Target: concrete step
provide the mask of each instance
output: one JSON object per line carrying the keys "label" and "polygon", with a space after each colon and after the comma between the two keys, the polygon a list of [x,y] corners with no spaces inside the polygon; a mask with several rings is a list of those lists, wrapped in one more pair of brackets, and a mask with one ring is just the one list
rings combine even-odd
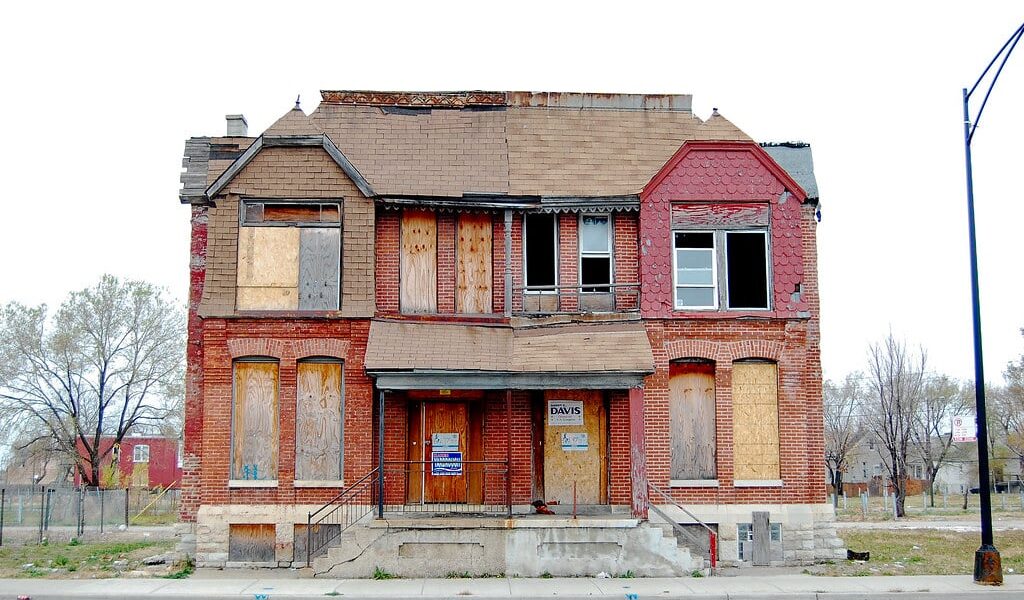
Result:
{"label": "concrete step", "polygon": [[674,535],[667,535],[660,526],[631,519],[503,519],[500,525],[481,520],[473,528],[465,519],[453,520],[447,528],[444,518],[424,522],[379,520],[350,527],[327,553],[315,559],[312,569],[314,576],[340,578],[372,577],[376,568],[401,577],[444,577],[454,573],[461,575],[499,575],[535,577],[547,574],[555,576],[591,576],[604,572],[614,575],[632,571],[635,575],[666,577],[686,575],[703,566],[703,561],[692,556],[689,549],[679,545]]}

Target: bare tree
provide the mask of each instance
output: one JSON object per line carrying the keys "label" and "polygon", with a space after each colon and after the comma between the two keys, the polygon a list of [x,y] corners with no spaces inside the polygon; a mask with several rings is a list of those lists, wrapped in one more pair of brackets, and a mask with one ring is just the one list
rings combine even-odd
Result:
{"label": "bare tree", "polygon": [[[1009,362],[1006,369],[1003,373],[1006,385],[993,395],[986,395],[990,400],[989,418],[995,422],[996,428],[1008,450],[1018,462],[1018,473],[1024,474],[1024,354],[1019,360]],[[1024,328],[1020,331],[1024,336]]]}
{"label": "bare tree", "polygon": [[185,322],[182,308],[169,300],[161,290],[143,281],[122,281],[106,274],[94,287],[71,293],[51,318],[45,305],[31,307],[9,302],[0,315],[0,427],[10,440],[31,429],[40,430],[38,437],[47,437],[80,470],[87,485],[98,485],[100,477],[100,462],[110,450],[101,448],[101,435],[112,435],[118,444],[127,433],[140,428],[157,427],[168,414],[183,380]]}
{"label": "bare tree", "polygon": [[843,482],[845,473],[849,470],[849,463],[857,443],[864,437],[864,430],[861,424],[860,416],[864,390],[861,381],[862,375],[858,373],[850,373],[840,386],[827,379],[823,385],[825,449],[825,457],[831,484],[835,492],[833,499],[834,505],[838,506],[838,498],[843,492]]}
{"label": "bare tree", "polygon": [[915,423],[912,432],[912,439],[915,450],[925,466],[925,474],[929,484],[930,504],[934,507],[934,486],[939,470],[948,459],[953,440],[951,422],[953,417],[967,413],[967,406],[963,389],[957,381],[943,374],[929,379],[924,383],[919,401],[916,405]]}
{"label": "bare tree", "polygon": [[907,349],[905,342],[896,340],[891,332],[884,340],[869,347],[868,355],[870,388],[865,404],[865,424],[880,442],[879,453],[888,476],[894,488],[894,499],[897,517],[905,516],[905,505],[907,477],[907,460],[923,389],[926,354],[923,349],[915,354]]}

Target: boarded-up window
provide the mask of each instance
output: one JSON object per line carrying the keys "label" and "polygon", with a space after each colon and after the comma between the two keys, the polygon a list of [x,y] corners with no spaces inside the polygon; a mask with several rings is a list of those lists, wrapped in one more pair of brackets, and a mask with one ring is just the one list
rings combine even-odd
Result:
{"label": "boarded-up window", "polygon": [[228,545],[228,560],[240,562],[259,562],[263,563],[275,561],[276,527],[272,524],[233,524],[229,526]]}
{"label": "boarded-up window", "polygon": [[337,310],[339,306],[341,253],[340,206],[335,204],[301,203],[278,204],[247,202],[243,206],[243,218],[239,233],[237,280],[237,306],[239,310]]}
{"label": "boarded-up window", "polygon": [[460,216],[458,222],[456,257],[457,257],[457,280],[456,291],[457,311],[461,313],[491,313],[492,289],[492,227],[490,214],[473,214],[467,213]]}
{"label": "boarded-up window", "polygon": [[238,361],[234,367],[235,374],[232,433],[232,480],[276,480],[278,463],[278,364],[274,362]]}
{"label": "boarded-up window", "polygon": [[732,379],[735,480],[778,480],[780,476],[779,453],[778,380],[777,367],[775,363],[755,361],[734,362]]}
{"label": "boarded-up window", "polygon": [[295,480],[341,480],[343,471],[343,410],[342,365],[338,362],[299,362],[297,369],[296,448]]}
{"label": "boarded-up window", "polygon": [[436,218],[434,212],[422,210],[404,210],[402,218],[401,235],[402,241],[400,275],[400,307],[403,312],[437,312],[437,237]]}
{"label": "boarded-up window", "polygon": [[671,364],[669,385],[670,401],[671,465],[670,477],[674,480],[716,479],[715,375],[713,362],[683,362]]}

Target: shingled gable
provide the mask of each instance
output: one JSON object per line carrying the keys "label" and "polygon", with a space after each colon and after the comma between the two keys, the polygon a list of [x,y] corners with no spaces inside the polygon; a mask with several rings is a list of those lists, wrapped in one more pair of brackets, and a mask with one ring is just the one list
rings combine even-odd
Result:
{"label": "shingled gable", "polygon": [[754,156],[799,202],[803,203],[808,199],[805,190],[759,145],[753,142],[686,141],[643,189],[641,193],[641,198],[645,197],[658,187],[667,176],[672,173],[682,160],[693,150],[744,151]]}
{"label": "shingled gable", "polygon": [[265,148],[276,147],[321,147],[352,181],[365,197],[371,197],[375,195],[371,186],[357,169],[324,131],[304,114],[300,107],[296,106],[272,125],[243,153],[206,189],[205,196],[211,200],[224,190],[237,174]]}

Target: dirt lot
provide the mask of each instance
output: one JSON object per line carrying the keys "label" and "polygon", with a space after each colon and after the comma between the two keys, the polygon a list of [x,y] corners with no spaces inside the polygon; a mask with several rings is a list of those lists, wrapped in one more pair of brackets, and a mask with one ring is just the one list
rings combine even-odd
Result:
{"label": "dirt lot", "polygon": [[[0,547],[0,578],[44,578],[79,579],[121,577],[152,577],[185,576],[192,571],[189,566],[176,560],[172,553],[175,542],[166,540],[148,541],[94,541],[16,545]],[[159,564],[147,565],[143,563],[147,558]]]}
{"label": "dirt lot", "polygon": [[[870,561],[838,561],[834,564],[816,565],[807,569],[810,574],[834,576],[909,575],[948,575],[973,573],[974,555],[980,544],[979,533],[920,528],[904,530],[888,529],[844,529],[839,532],[849,550],[870,552]],[[1006,531],[995,534],[995,544],[1001,555],[1004,573],[1024,573],[1024,531]]]}

